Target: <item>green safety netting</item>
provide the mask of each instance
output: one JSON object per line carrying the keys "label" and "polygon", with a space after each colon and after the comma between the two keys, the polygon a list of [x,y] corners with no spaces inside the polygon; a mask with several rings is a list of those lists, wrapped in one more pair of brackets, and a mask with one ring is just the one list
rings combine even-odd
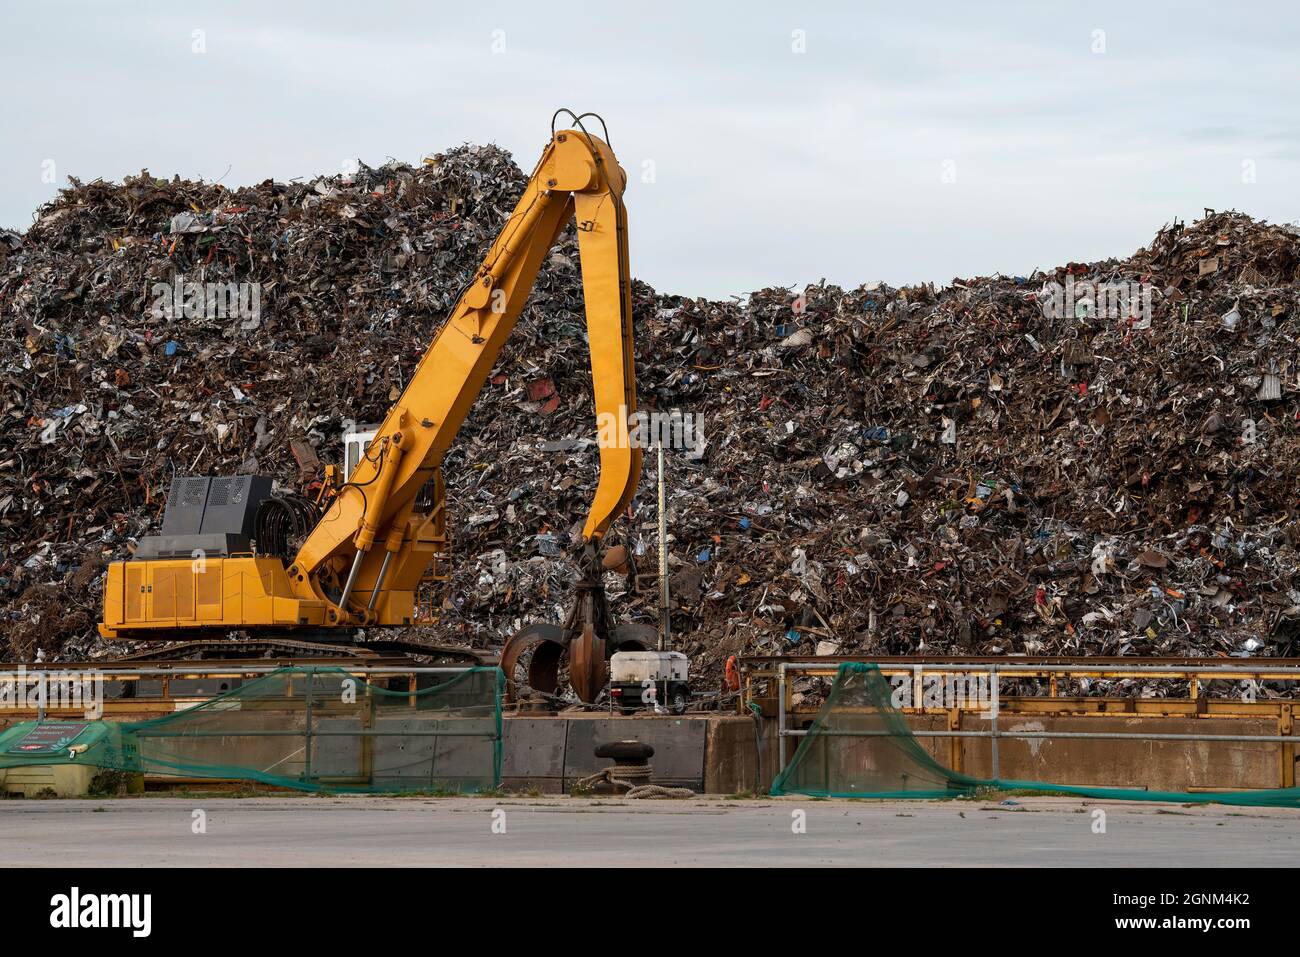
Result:
{"label": "green safety netting", "polygon": [[61,721],[22,722],[0,732],[0,768],[77,764],[127,772],[193,778],[241,780],[304,790],[372,793],[427,791],[467,793],[499,787],[501,770],[503,674],[496,668],[473,667],[452,675],[417,674],[417,689],[409,689],[409,677],[365,680],[339,668],[294,667],[276,670],[195,706],[163,717],[139,722]]}
{"label": "green safety netting", "polygon": [[980,779],[951,770],[935,759],[912,732],[903,714],[891,705],[891,687],[876,665],[860,663],[841,664],[827,699],[788,765],[771,785],[772,795],[797,794],[821,797],[892,798],[945,798],[970,796],[982,791],[1036,791],[1101,799],[1300,807],[1300,788],[1228,792],[1174,792],[1056,784],[1037,781]]}

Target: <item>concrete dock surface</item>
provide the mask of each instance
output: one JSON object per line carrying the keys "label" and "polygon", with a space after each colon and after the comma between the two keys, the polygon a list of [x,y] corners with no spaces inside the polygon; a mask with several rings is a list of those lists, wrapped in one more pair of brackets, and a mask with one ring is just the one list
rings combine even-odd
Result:
{"label": "concrete dock surface", "polygon": [[8,867],[121,866],[630,866],[668,867],[895,866],[1279,866],[1300,862],[1300,810],[1096,801],[1053,797],[939,801],[871,801],[704,797],[682,800],[624,800],[609,798],[272,796],[248,798],[193,794],[92,800],[0,800],[0,834]]}

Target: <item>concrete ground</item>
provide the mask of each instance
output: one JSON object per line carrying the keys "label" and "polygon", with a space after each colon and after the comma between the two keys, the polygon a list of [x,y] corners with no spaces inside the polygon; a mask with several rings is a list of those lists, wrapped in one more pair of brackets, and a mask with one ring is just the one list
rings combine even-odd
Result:
{"label": "concrete ground", "polygon": [[[190,795],[99,800],[0,800],[0,841],[6,866],[322,866],[377,865],[480,866],[509,865],[674,866],[919,865],[1218,866],[1293,865],[1300,860],[1300,810],[1092,802],[1062,798],[1016,798],[1013,805],[988,801],[888,802],[700,798],[681,801],[630,801],[564,798],[211,797]],[[1104,810],[1105,833],[1094,833],[1096,809]],[[799,811],[805,812],[805,832],[794,833]],[[206,822],[206,833],[195,833],[196,822]]]}

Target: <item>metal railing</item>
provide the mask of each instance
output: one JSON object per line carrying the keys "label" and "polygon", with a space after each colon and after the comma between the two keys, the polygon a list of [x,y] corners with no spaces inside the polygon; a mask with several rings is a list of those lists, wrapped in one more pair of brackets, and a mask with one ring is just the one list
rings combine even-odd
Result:
{"label": "metal railing", "polygon": [[[884,677],[912,675],[914,700],[925,701],[921,684],[925,674],[953,675],[986,674],[991,699],[972,707],[899,707],[902,713],[948,713],[965,710],[987,718],[990,727],[979,730],[912,730],[916,738],[983,739],[990,740],[992,777],[1000,777],[999,742],[1003,739],[1072,739],[1170,741],[1278,744],[1282,787],[1295,785],[1294,754],[1295,744],[1290,701],[1261,702],[1264,708],[1235,708],[1213,712],[1213,717],[1277,717],[1280,733],[1273,735],[1251,735],[1184,733],[1009,730],[999,727],[1003,679],[1049,679],[1049,697],[1063,704],[1068,700],[1057,695],[1060,678],[1188,680],[1190,697],[1180,702],[1195,707],[1205,684],[1215,681],[1300,682],[1300,660],[1255,659],[1239,664],[1202,663],[1188,664],[1099,661],[1095,664],[1035,662],[1026,663],[948,660],[931,662],[860,658],[816,661],[763,661],[741,663],[745,678],[742,707],[755,700],[754,685],[765,678],[776,678],[777,689],[778,774],[787,767],[787,739],[805,737],[810,731],[787,727],[790,713],[790,675],[833,677],[846,660],[876,665]],[[818,732],[850,736],[890,736],[886,731]],[[1113,717],[1130,713],[1098,710],[1088,713]],[[1185,710],[1179,716],[1205,715],[1209,712]],[[1180,699],[1159,699],[1165,704]]]}
{"label": "metal railing", "polygon": [[[70,667],[66,664],[0,663],[0,683],[45,676],[52,681],[72,673],[117,687],[118,695],[103,694],[101,716],[168,715],[238,691],[244,679],[256,680],[280,671],[293,671],[284,693],[257,695],[240,701],[242,713],[266,712],[270,721],[280,720],[285,726],[204,728],[181,725],[179,731],[164,721],[156,729],[146,721],[132,731],[139,740],[176,739],[187,742],[221,738],[232,751],[230,758],[205,763],[239,765],[238,740],[289,739],[302,742],[279,756],[276,765],[299,760],[303,768],[292,776],[305,782],[338,785],[362,784],[373,773],[371,741],[394,739],[433,740],[434,746],[414,763],[427,763],[430,782],[438,778],[437,740],[445,738],[478,738],[496,751],[492,786],[498,785],[502,739],[499,687],[491,705],[493,714],[474,713],[488,709],[488,704],[452,704],[442,710],[417,711],[419,695],[436,692],[445,682],[420,687],[421,676],[452,677],[486,669],[481,666],[442,666],[343,664],[248,664],[230,662],[209,666],[193,662],[178,662],[173,665],[145,664],[102,668]],[[377,683],[366,679],[405,678],[405,687],[381,689],[389,694],[395,706],[385,709],[369,686],[357,692],[357,699],[340,706],[333,697],[314,687],[314,678],[354,677],[373,687]],[[313,769],[313,756],[320,739],[354,739],[358,745],[360,774],[322,773]],[[0,725],[29,717],[66,719],[84,710],[85,702],[25,708],[0,707]],[[408,707],[424,726],[395,728],[375,726],[379,718],[403,718]],[[181,783],[192,779],[183,773],[153,768],[148,776]],[[322,720],[356,718],[357,727],[338,729],[320,726]],[[141,681],[158,681],[158,694],[136,695]],[[179,682],[198,682],[206,686],[177,688]],[[206,774],[199,777],[214,780],[240,780],[239,776],[210,778]],[[469,727],[495,717],[490,727]]]}
{"label": "metal railing", "polygon": [[[407,664],[362,664],[348,658],[342,663],[301,662],[272,664],[232,662],[208,664],[197,662],[122,664],[97,669],[87,662],[67,663],[0,663],[0,683],[12,685],[23,675],[31,683],[43,675],[51,687],[71,675],[100,682],[99,714],[104,717],[134,718],[167,714],[234,690],[247,680],[255,680],[284,668],[317,669],[322,673],[341,672],[357,678],[387,681],[391,686],[387,690],[416,694],[425,687],[420,679],[431,676],[452,677],[482,666],[423,666]],[[29,718],[69,717],[85,711],[84,701],[68,702],[51,693],[47,704],[15,706],[12,694],[0,707],[0,724]]]}

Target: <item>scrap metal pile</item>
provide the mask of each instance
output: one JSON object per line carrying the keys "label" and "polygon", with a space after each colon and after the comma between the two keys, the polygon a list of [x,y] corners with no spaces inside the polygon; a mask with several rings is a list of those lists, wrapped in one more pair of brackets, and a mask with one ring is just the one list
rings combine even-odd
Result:
{"label": "scrap metal pile", "polygon": [[[687,413],[699,430],[668,456],[674,631],[708,683],[729,654],[805,652],[1190,655],[1292,655],[1300,612],[1297,336],[1300,332],[1300,234],[1225,212],[1165,229],[1130,259],[930,287],[770,288],[729,303],[662,295],[635,284],[638,386],[643,408]],[[324,462],[338,462],[344,424],[379,421],[516,201],[525,177],[496,147],[459,147],[414,167],[399,164],[311,182],[237,188],[141,175],[121,184],[72,182],[23,235],[0,234],[3,400],[0,440],[0,637],[8,656],[105,654],[95,634],[102,562],[127,555],[133,539],[155,529],[174,473],[265,472],[293,491],[306,491]],[[596,451],[576,246],[570,233],[547,263],[530,302],[446,464],[457,571],[438,608],[437,636],[493,649],[528,621],[562,619],[575,571],[571,548],[595,482]],[[608,577],[617,614],[654,621],[655,494],[652,456],[630,519],[615,526],[641,577]],[[257,308],[214,308],[208,284],[257,284]],[[1119,313],[1092,290],[1101,282],[1136,284]]]}

